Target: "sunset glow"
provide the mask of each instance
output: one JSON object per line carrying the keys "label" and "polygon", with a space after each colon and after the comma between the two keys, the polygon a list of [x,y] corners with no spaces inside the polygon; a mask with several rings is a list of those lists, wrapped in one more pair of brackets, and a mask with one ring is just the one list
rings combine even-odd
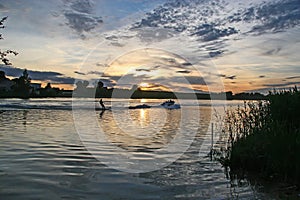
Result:
{"label": "sunset glow", "polygon": [[[74,83],[79,80],[88,80],[91,87],[96,81],[101,80],[109,87],[129,88],[142,82],[152,84],[141,86],[142,90],[151,89],[158,87],[175,89],[181,91],[192,89],[206,92],[210,90],[214,92],[231,90],[235,93],[242,92],[265,92],[274,88],[287,88],[300,85],[299,56],[299,21],[291,14],[299,12],[299,6],[284,6],[287,2],[269,0],[265,1],[259,0],[251,3],[243,1],[210,4],[209,1],[199,1],[177,2],[160,0],[156,1],[124,1],[124,4],[107,1],[51,1],[47,2],[31,1],[19,1],[1,0],[0,9],[3,16],[8,16],[3,33],[4,40],[1,41],[1,48],[16,50],[20,55],[9,58],[14,65],[9,67],[1,65],[0,70],[5,71],[8,77],[19,77],[23,69],[27,68],[31,79],[44,85],[49,82],[54,85],[68,89],[74,88]],[[212,13],[208,17],[204,10],[208,10]],[[273,12],[271,8],[278,8],[278,12]],[[248,10],[254,10],[251,14]],[[179,77],[184,77],[185,81]]]}
{"label": "sunset glow", "polygon": [[147,83],[143,82],[139,84],[139,88],[143,90],[143,89],[147,89],[147,87],[151,86]]}

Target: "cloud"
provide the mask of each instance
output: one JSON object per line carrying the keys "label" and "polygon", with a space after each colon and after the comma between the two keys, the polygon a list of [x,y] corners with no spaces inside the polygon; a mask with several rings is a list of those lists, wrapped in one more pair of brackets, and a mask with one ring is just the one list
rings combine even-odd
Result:
{"label": "cloud", "polygon": [[93,10],[94,10],[92,1],[88,0],[82,0],[70,1],[66,0],[64,5],[67,9],[63,10],[63,14],[66,20],[67,20],[66,25],[68,26],[76,32],[82,39],[86,39],[86,33],[87,33],[99,26],[99,25],[103,23],[103,21],[102,17],[93,15]]}
{"label": "cloud", "polygon": [[[161,6],[146,14],[145,18],[136,23],[132,27],[132,29],[136,29],[143,33],[139,36],[145,40],[153,40],[158,39],[162,40],[173,36],[179,33],[188,32],[186,33],[192,36],[197,36],[201,40],[206,42],[216,40],[222,37],[229,36],[239,32],[233,27],[222,27],[217,24],[213,22],[207,23],[214,14],[216,18],[217,11],[215,10],[218,6],[216,1],[214,5],[213,5],[203,1],[199,3],[200,2],[194,1],[176,1],[176,3],[172,2],[168,2]],[[195,20],[195,15],[197,15],[199,19]],[[140,30],[146,30],[144,33]]]}
{"label": "cloud", "polygon": [[138,69],[134,69],[138,72],[151,72],[153,70],[149,69],[144,69],[140,68]]}
{"label": "cloud", "polygon": [[215,76],[227,79],[232,80],[236,79],[238,77],[235,75],[228,75],[224,74],[212,73],[208,73],[209,76]]}
{"label": "cloud", "polygon": [[185,74],[188,74],[192,72],[188,70],[179,70],[175,72]]}
{"label": "cloud", "polygon": [[117,41],[118,39],[118,37],[114,35],[110,36],[105,37],[105,39],[113,41]]}
{"label": "cloud", "polygon": [[174,36],[174,34],[173,30],[168,29],[164,28],[154,27],[142,27],[144,28],[135,29],[133,30],[137,32],[137,38],[138,36],[141,40],[142,41],[147,43],[152,42],[159,42],[165,40]]}
{"label": "cloud", "polygon": [[160,91],[171,91],[170,88],[161,84],[153,83],[148,83],[147,90]]}
{"label": "cloud", "polygon": [[[39,32],[30,33],[35,40],[29,44],[25,43],[14,44],[30,47],[34,44],[45,47],[45,55],[39,49],[31,48],[30,52],[39,51],[35,54],[36,60],[40,60],[35,66],[42,66],[42,58],[55,50],[59,53],[58,59],[51,60],[52,66],[61,67],[59,63],[78,62],[72,59],[78,58],[74,38],[69,38],[67,33],[71,31],[83,38],[91,36],[98,36],[77,45],[81,47],[80,52],[85,53],[98,42],[104,38],[104,43],[99,46],[99,54],[92,55],[87,66],[94,67],[81,71],[75,71],[73,75],[78,74],[93,78],[103,75],[98,72],[94,73],[90,70],[100,70],[107,66],[98,63],[95,68],[97,62],[107,63],[122,53],[146,46],[174,52],[190,61],[191,63],[178,59],[161,61],[154,60],[151,64],[161,66],[156,71],[146,65],[138,64],[137,74],[149,74],[158,77],[164,71],[168,70],[167,77],[176,76],[195,75],[191,62],[195,64],[195,68],[202,72],[210,70],[209,57],[216,62],[216,67],[220,67],[222,74],[214,76],[210,79],[222,77],[225,83],[239,79],[234,74],[241,70],[253,78],[265,78],[258,75],[264,74],[269,70],[274,78],[292,76],[296,75],[298,58],[295,52],[298,52],[297,38],[294,37],[299,31],[297,26],[299,18],[299,0],[268,0],[264,2],[260,0],[248,2],[240,0],[238,2],[227,0],[206,1],[202,0],[176,0],[168,1],[145,15],[134,18],[125,22],[132,24],[127,26],[115,26],[115,21],[121,22],[121,18],[112,19],[119,15],[121,4],[110,2],[112,6],[108,9],[105,4],[90,0],[66,0],[57,18],[49,18],[59,20],[39,26],[30,22],[34,28],[51,31],[55,28],[59,29],[59,34],[64,33],[62,37],[55,37],[56,43],[52,44],[48,37],[44,40],[43,36],[35,37]],[[51,7],[41,2],[38,6],[45,5],[38,13],[37,5],[30,4],[25,6],[31,8],[30,13],[22,13],[37,19],[49,17],[49,13],[45,12],[45,7],[49,7],[48,11],[57,9],[57,2]],[[133,12],[125,1],[123,5],[129,16]],[[249,65],[249,68],[236,70],[235,66]],[[280,31],[287,31],[278,34],[258,35],[260,34]],[[58,22],[67,24],[67,26],[59,28],[55,26]],[[25,62],[24,58],[28,53],[21,59],[20,63]],[[117,68],[113,74],[120,74]],[[99,32],[99,27],[107,32]],[[238,53],[226,57],[231,52]],[[8,45],[11,41],[4,40]],[[3,4],[10,8],[14,6]],[[207,65],[203,67],[200,61]],[[296,28],[288,30],[291,26]],[[138,22],[133,25],[133,20]],[[256,65],[262,65],[259,69]],[[78,69],[74,68],[71,72]],[[111,15],[107,16],[110,11]],[[292,65],[296,67],[287,66]]]}
{"label": "cloud", "polygon": [[[257,35],[270,32],[284,31],[299,24],[299,8],[298,0],[291,0],[265,1],[260,0],[249,3],[242,1],[236,3],[229,1],[217,1],[189,0],[181,1],[178,0],[174,1],[168,1],[145,14],[144,17],[126,28],[115,32],[111,35],[107,34],[106,39],[117,43],[111,45],[121,46],[125,40],[127,45],[127,39],[121,37],[129,36],[140,39],[144,43],[153,45],[158,44],[160,48],[173,42],[170,46],[175,46],[174,41],[178,39],[178,42],[186,43],[193,53],[198,53],[198,58],[216,58],[224,56],[226,52],[232,53],[238,51],[233,44],[235,40],[241,40],[246,38],[250,35]],[[263,55],[276,55],[282,51],[281,46],[267,51]],[[272,26],[267,25],[272,23]]]}
{"label": "cloud", "polygon": [[289,80],[290,79],[296,79],[300,78],[300,76],[289,76],[291,77],[288,77],[284,78]]}
{"label": "cloud", "polygon": [[[205,85],[207,84],[204,79],[203,77],[195,76],[186,76],[184,77],[188,82],[189,84],[194,85]],[[178,80],[182,80],[182,77],[178,77],[177,79],[176,77],[174,78],[175,82],[182,82],[180,81]]]}
{"label": "cloud", "polygon": [[98,75],[102,76],[103,74],[103,72],[95,71],[91,71],[87,72],[87,74]]}
{"label": "cloud", "polygon": [[286,84],[282,83],[284,84],[267,84],[263,86],[268,86],[266,87],[265,87],[257,89],[245,91],[246,92],[257,92],[267,94],[270,92],[274,92],[274,88],[277,91],[284,90],[288,90],[295,87],[296,85],[299,89],[300,85],[300,82],[290,82]]}
{"label": "cloud", "polygon": [[238,32],[235,28],[231,27],[225,28],[218,28],[214,26],[216,25],[210,24],[203,24],[196,28],[195,32],[190,35],[195,35],[200,36],[201,40],[204,41],[211,41],[216,40],[222,37],[228,36],[238,33]]}
{"label": "cloud", "polygon": [[184,62],[186,63],[182,63],[181,65],[186,66],[192,66],[192,64],[188,62]]}
{"label": "cloud", "polygon": [[103,73],[102,75],[102,79],[103,78],[107,79],[108,78],[112,80],[118,80],[123,76],[112,76],[108,74]]}
{"label": "cloud", "polygon": [[108,67],[108,65],[107,64],[97,63],[96,62],[96,66],[103,67]]}
{"label": "cloud", "polygon": [[[70,77],[67,77],[60,73],[59,72],[43,71],[27,70],[29,75],[32,80],[45,81],[54,82],[52,83],[69,84],[74,84],[75,79]],[[0,65],[0,70],[5,72],[7,76],[17,77],[21,76],[24,70],[24,69],[12,67],[8,67],[4,65]]]}
{"label": "cloud", "polygon": [[[202,57],[207,58],[207,54],[208,54],[212,57],[222,56],[223,52],[225,52],[225,42],[228,37],[240,32],[234,27],[222,22],[224,16],[220,15],[219,16],[220,8],[225,5],[221,5],[225,2],[215,1],[212,3],[208,1],[188,0],[190,1],[168,1],[145,15],[144,18],[133,24],[129,30],[132,32],[137,32],[137,36],[142,42],[149,43],[153,43],[167,41],[173,38],[181,38],[184,42],[188,36],[190,42],[195,42],[199,44],[199,40],[204,46],[202,49],[200,44],[196,51],[203,51],[204,48],[208,53]],[[207,49],[210,47],[214,47],[214,51]]]}
{"label": "cloud", "polygon": [[93,6],[91,1],[86,1],[78,0],[76,1],[66,0],[67,3],[71,3],[70,6],[72,9],[78,12],[92,14],[93,9],[92,6]]}
{"label": "cloud", "polygon": [[98,75],[102,76],[103,74],[103,72],[95,71],[89,71],[85,73],[83,72],[78,71],[74,71],[74,73],[81,75]]}
{"label": "cloud", "polygon": [[[43,80],[39,80],[42,81],[49,81],[54,83],[65,84],[74,84],[75,80],[75,79],[71,77],[59,76],[55,76],[51,77],[51,76],[46,78]],[[37,78],[36,80],[38,80]]]}
{"label": "cloud", "polygon": [[109,43],[113,46],[120,47],[126,46],[125,45],[118,42],[113,42]]}
{"label": "cloud", "polygon": [[230,75],[222,74],[212,73],[208,73],[209,76],[215,76],[223,78],[230,80],[233,80],[237,78],[237,76],[235,75]]}
{"label": "cloud", "polygon": [[122,76],[112,76],[105,74],[101,74],[103,75],[99,78],[102,78],[106,80],[111,80],[113,82],[118,84],[119,85],[127,85],[138,84],[142,82],[145,82],[145,80],[149,80],[150,77],[144,74],[142,75],[130,74],[126,74]]}
{"label": "cloud", "polygon": [[88,32],[96,27],[98,24],[103,22],[101,18],[91,17],[90,16],[83,13],[76,13],[66,12],[64,15],[68,21],[67,25],[69,25],[69,27],[73,29],[77,32],[81,34],[83,31]]}
{"label": "cloud", "polygon": [[296,81],[294,82],[290,82],[274,84],[264,84],[264,86],[269,87],[284,87],[294,85],[299,85],[300,83],[300,81]]}
{"label": "cloud", "polygon": [[226,75],[224,74],[214,74],[217,75],[219,77],[226,78]]}
{"label": "cloud", "polygon": [[81,75],[87,75],[85,73],[77,71],[74,71],[74,73]]}
{"label": "cloud", "polygon": [[230,76],[226,76],[225,79],[228,79],[232,80],[236,79],[236,75],[232,75]]}
{"label": "cloud", "polygon": [[[5,12],[9,11],[9,9],[7,7],[0,3],[0,11]],[[2,17],[3,17],[3,16],[2,15]]]}
{"label": "cloud", "polygon": [[176,88],[176,91],[178,87],[179,87],[191,90],[191,86],[204,86],[207,84],[204,79],[203,77],[197,76],[190,76],[186,75],[182,76],[174,76],[166,78],[167,77],[150,77],[144,74],[143,75],[127,74],[123,76],[115,76],[103,75],[100,79],[110,80],[110,82],[115,83],[115,86],[122,87],[128,87],[136,84],[137,85],[142,82],[146,82],[153,87],[150,88],[152,89],[157,88],[161,88],[161,90],[166,90],[162,88]]}
{"label": "cloud", "polygon": [[263,53],[263,55],[267,55],[267,56],[279,54],[278,53],[283,49],[279,47],[278,48],[272,49],[267,51]]}
{"label": "cloud", "polygon": [[219,50],[217,51],[215,51],[209,52],[209,56],[212,58],[219,56],[223,54],[223,51]]}
{"label": "cloud", "polygon": [[294,27],[300,24],[300,13],[299,0],[281,0],[273,2],[267,2],[269,3],[264,2],[259,5],[252,6],[241,11],[241,10],[228,17],[228,21],[231,23],[233,22],[237,23],[239,22],[243,22],[250,23],[247,25],[253,24],[249,32],[249,33],[260,34],[271,32],[275,33],[280,31],[284,31],[286,29]]}

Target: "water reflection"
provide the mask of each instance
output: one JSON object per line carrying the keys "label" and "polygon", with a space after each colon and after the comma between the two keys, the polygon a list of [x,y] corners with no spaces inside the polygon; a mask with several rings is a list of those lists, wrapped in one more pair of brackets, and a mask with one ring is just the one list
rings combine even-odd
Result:
{"label": "water reflection", "polygon": [[[99,162],[86,148],[82,143],[74,127],[72,112],[67,110],[6,110],[0,112],[0,180],[0,193],[1,199],[142,199],[231,199],[237,196],[242,199],[260,198],[247,184],[232,189],[229,180],[227,180],[219,163],[210,161],[199,155],[200,147],[204,145],[205,136],[209,128],[211,112],[211,107],[189,107],[174,112],[162,109],[129,110],[120,110],[115,113],[108,111],[103,112],[100,119],[100,110],[97,114],[98,128],[105,129],[107,139],[127,151],[135,152],[133,159],[155,159],[154,151],[170,143],[175,138],[179,128],[183,127],[186,134],[196,130],[196,134],[188,150],[175,162],[159,170],[146,173],[131,174],[115,170]],[[97,141],[90,141],[97,143],[99,148],[98,155],[103,158],[115,156],[107,146]],[[89,121],[84,121],[84,115],[81,120],[89,127]],[[186,114],[190,116],[189,120],[184,121]],[[200,117],[195,114],[199,111],[195,109],[200,109]],[[130,133],[129,130],[137,130]],[[127,129],[122,128],[127,125]]]}
{"label": "water reflection", "polygon": [[101,119],[106,110],[102,110],[99,115],[100,117]]}
{"label": "water reflection", "polygon": [[149,110],[145,109],[147,110],[143,109],[140,109],[139,111],[140,121],[139,119],[140,123],[140,126],[143,127],[148,126],[150,122],[149,117]]}
{"label": "water reflection", "polygon": [[23,110],[23,125],[26,126],[27,122],[27,120],[28,110]]}
{"label": "water reflection", "polygon": [[178,132],[180,127],[181,119],[181,114],[180,110],[148,109],[135,109],[137,110],[120,111],[116,113],[109,112],[105,113],[105,116],[100,117],[99,124],[103,131],[106,135],[108,141],[124,149],[133,151],[143,149],[153,150],[154,149],[159,149],[170,143],[170,142]]}

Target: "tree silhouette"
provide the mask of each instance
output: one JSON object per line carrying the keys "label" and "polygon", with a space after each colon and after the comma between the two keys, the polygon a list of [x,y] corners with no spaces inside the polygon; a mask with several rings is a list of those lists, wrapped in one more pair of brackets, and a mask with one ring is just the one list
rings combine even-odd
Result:
{"label": "tree silhouette", "polygon": [[83,82],[83,87],[86,89],[89,84],[89,82],[85,80]]}
{"label": "tree silhouette", "polygon": [[28,98],[30,94],[31,86],[30,84],[31,80],[26,69],[25,69],[22,76],[21,76],[18,78],[12,80],[16,83],[14,87],[14,91],[18,97],[27,98]]}
{"label": "tree silhouette", "polygon": [[89,84],[89,82],[85,80],[83,81],[78,81],[76,84],[76,89],[78,90],[82,90],[86,89]]}
{"label": "tree silhouette", "polygon": [[47,84],[45,88],[46,89],[48,90],[52,88],[51,83],[47,83]]}
{"label": "tree silhouette", "polygon": [[[6,50],[2,51],[0,48],[0,56],[1,62],[5,64],[6,65],[11,65],[11,64],[8,58],[6,57],[10,54],[17,55],[18,53],[12,50]],[[7,18],[8,17],[3,17],[0,21],[0,28],[3,28],[1,29],[5,28],[4,23]],[[3,39],[1,32],[0,34],[0,40]]]}

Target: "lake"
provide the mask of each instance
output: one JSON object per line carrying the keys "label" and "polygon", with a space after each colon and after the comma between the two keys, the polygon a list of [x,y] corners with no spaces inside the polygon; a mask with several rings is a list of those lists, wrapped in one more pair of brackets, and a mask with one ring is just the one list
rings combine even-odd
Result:
{"label": "lake", "polygon": [[[0,99],[0,193],[1,199],[234,199],[260,199],[266,196],[246,181],[241,181],[237,183],[228,180],[221,165],[207,156],[211,146],[211,123],[217,123],[213,117],[215,110],[222,113],[224,109],[223,102],[215,101],[213,108],[210,101],[201,100],[197,101],[187,100],[180,100],[181,109],[175,110],[166,110],[158,105],[163,101],[154,99],[144,100],[110,99],[103,99],[105,104],[112,107],[112,110],[103,111],[95,111],[95,107],[99,107],[98,102],[93,99],[48,99],[23,100],[17,99]],[[152,105],[151,109],[126,109],[130,105],[144,104]],[[241,101],[229,101],[229,105],[234,107],[242,103]],[[219,145],[216,132],[214,144]]]}

